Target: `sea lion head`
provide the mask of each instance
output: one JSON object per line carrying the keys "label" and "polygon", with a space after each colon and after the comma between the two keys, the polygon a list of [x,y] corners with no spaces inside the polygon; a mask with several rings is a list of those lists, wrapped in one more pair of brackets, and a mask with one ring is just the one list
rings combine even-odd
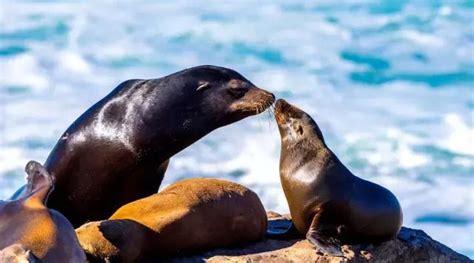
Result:
{"label": "sea lion head", "polygon": [[309,114],[280,98],[275,104],[274,114],[280,132],[282,143],[288,145],[302,144],[304,142],[304,144],[320,143],[320,142],[324,143],[324,138],[318,126]]}
{"label": "sea lion head", "polygon": [[[167,86],[172,87],[174,94],[180,94],[179,98],[175,100],[175,104],[173,108],[180,111],[173,113],[173,116],[183,128],[190,130],[213,129],[238,121],[249,116],[258,114],[262,112],[272,105],[275,99],[273,94],[257,87],[239,73],[233,70],[221,67],[205,65],[187,69],[176,73],[166,77],[169,81]],[[182,119],[177,120],[178,117]]]}
{"label": "sea lion head", "polygon": [[76,234],[78,238],[80,244],[82,248],[86,254],[89,261],[99,261],[99,259],[111,259],[117,256],[119,252],[119,248],[118,248],[111,242],[107,239],[100,229],[100,225],[103,221],[95,221],[93,222],[89,222],[76,229]]}
{"label": "sea lion head", "polygon": [[42,262],[32,253],[33,252],[24,246],[25,245],[19,244],[13,244],[1,250],[0,251],[0,262],[8,262],[15,263],[13,262],[22,263],[37,263]]}
{"label": "sea lion head", "polygon": [[[71,224],[63,215],[56,211],[46,207],[45,203],[54,185],[54,177],[48,172],[44,166],[35,161],[29,161],[25,168],[27,182],[26,191],[20,199],[3,202],[0,201],[0,223],[0,248],[12,244],[22,244],[11,246],[8,250],[0,251],[0,262],[31,262],[35,262],[36,257],[43,262],[84,262],[85,255],[80,247]],[[7,256],[12,258],[2,259]]]}
{"label": "sea lion head", "polygon": [[26,193],[30,198],[35,197],[41,204],[45,204],[49,195],[54,189],[54,177],[48,172],[44,166],[39,163],[32,160],[27,163],[25,167],[25,171],[27,175],[26,180],[27,178]]}
{"label": "sea lion head", "polygon": [[76,234],[80,244],[90,262],[138,262],[140,254],[149,252],[146,245],[157,241],[153,238],[157,235],[151,230],[145,226],[135,221],[127,219],[119,219],[117,220],[106,220],[89,222],[76,229]]}

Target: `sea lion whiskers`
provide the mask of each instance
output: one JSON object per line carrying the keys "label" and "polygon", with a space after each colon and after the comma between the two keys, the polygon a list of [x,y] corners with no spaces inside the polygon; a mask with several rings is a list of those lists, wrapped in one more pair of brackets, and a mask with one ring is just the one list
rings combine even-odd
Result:
{"label": "sea lion whiskers", "polygon": [[[273,116],[273,112],[272,108],[271,108],[273,104],[269,104],[271,105],[264,105],[262,106],[263,108],[260,113],[261,113],[260,116],[261,114],[263,119],[264,117],[264,121],[268,123],[268,128],[271,129],[273,121],[272,122]],[[259,119],[259,125],[261,120],[262,119]]]}
{"label": "sea lion whiskers", "polygon": [[272,127],[273,122],[272,120],[274,116],[273,111],[273,105],[274,104],[270,105],[266,111],[265,116],[265,117],[267,120],[269,127],[270,130]]}

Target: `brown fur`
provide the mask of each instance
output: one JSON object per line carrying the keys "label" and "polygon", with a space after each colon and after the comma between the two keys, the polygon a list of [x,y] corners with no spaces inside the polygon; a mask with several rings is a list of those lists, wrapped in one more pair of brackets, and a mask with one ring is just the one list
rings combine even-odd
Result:
{"label": "brown fur", "polygon": [[375,243],[388,240],[397,236],[402,224],[403,217],[401,209],[397,199],[389,190],[371,182],[362,179],[352,174],[328,147],[324,140],[323,135],[316,122],[307,113],[281,99],[275,103],[275,116],[281,137],[280,176],[283,190],[287,199],[294,226],[300,233],[305,235],[314,245],[323,251],[335,255],[341,255],[340,248],[341,243]]}
{"label": "brown fur", "polygon": [[36,257],[46,262],[85,262],[85,256],[80,247],[73,228],[67,219],[59,213],[53,210],[49,210],[44,204],[50,191],[53,189],[53,179],[44,169],[40,164],[33,162],[29,162],[26,168],[28,175],[28,192],[23,198],[13,201],[0,202],[0,246],[0,250],[15,244],[21,244],[33,253]]}
{"label": "brown fur", "polygon": [[86,252],[93,258],[107,259],[119,262],[130,262],[153,256],[166,256],[227,246],[259,240],[265,235],[267,220],[265,211],[257,195],[250,190],[240,185],[223,180],[198,178],[179,181],[159,193],[128,204],[117,210],[108,220],[89,223],[76,230],[81,244]]}

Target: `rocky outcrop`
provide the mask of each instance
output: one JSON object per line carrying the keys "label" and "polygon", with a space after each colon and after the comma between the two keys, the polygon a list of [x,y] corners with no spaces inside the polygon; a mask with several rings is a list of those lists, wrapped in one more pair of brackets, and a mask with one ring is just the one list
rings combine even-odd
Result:
{"label": "rocky outcrop", "polygon": [[[432,262],[440,263],[449,262],[474,262],[468,258],[452,250],[446,246],[434,240],[422,231],[403,227],[397,238],[377,245],[342,246],[343,257],[335,257],[323,254],[315,250],[308,241],[300,237],[282,240],[266,239],[256,243],[238,247],[216,249],[208,252],[182,257],[177,257],[151,261],[154,262],[187,263],[194,262],[230,262],[234,263],[267,262],[285,263],[292,262],[363,262]],[[0,262],[40,262],[23,245],[15,244],[0,251]],[[276,230],[289,226],[291,222],[289,216],[283,216],[268,212],[270,229]]]}
{"label": "rocky outcrop", "polygon": [[[283,240],[267,239],[257,243],[239,247],[213,250],[208,252],[192,256],[167,259],[166,262],[231,262],[235,263],[242,262],[330,262],[435,262],[473,262],[468,258],[458,253],[431,238],[424,231],[403,227],[400,232],[398,238],[377,245],[357,246],[350,246],[346,245],[341,248],[345,257],[335,257],[323,254],[316,251],[309,242],[302,238],[287,240]],[[278,215],[274,213],[269,213],[269,220],[270,224],[284,225],[290,222],[288,217]]]}

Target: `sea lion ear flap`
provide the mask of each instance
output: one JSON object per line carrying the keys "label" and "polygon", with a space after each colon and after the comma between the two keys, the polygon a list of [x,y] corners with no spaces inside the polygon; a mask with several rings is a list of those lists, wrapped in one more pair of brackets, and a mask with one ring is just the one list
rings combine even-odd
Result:
{"label": "sea lion ear flap", "polygon": [[299,135],[302,136],[304,132],[303,127],[300,125],[298,125],[297,130],[296,130]]}
{"label": "sea lion ear flap", "polygon": [[201,82],[196,90],[196,91],[200,91],[204,90],[208,88],[210,88],[210,83],[208,82]]}
{"label": "sea lion ear flap", "polygon": [[44,166],[39,163],[35,161],[29,161],[25,167],[25,171],[27,174],[27,186],[26,195],[29,197],[36,197],[40,199],[40,201],[44,203],[50,191],[52,190],[54,181],[53,177],[46,170]]}

